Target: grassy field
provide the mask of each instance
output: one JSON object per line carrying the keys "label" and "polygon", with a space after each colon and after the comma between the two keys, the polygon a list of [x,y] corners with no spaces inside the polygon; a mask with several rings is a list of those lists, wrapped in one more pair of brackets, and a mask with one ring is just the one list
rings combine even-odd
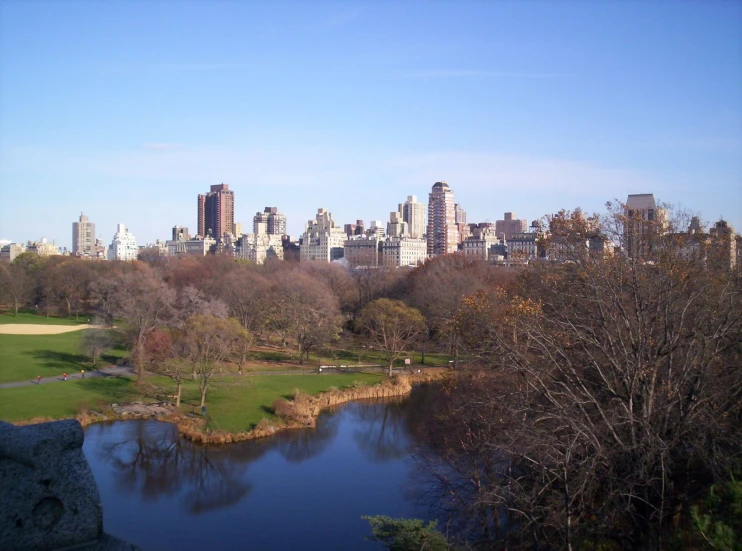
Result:
{"label": "grassy field", "polygon": [[4,389],[0,389],[0,419],[11,422],[40,417],[50,417],[56,419],[73,417],[79,408],[90,409],[99,409],[99,403],[110,405],[115,402],[125,402],[135,399],[134,385],[131,380],[111,377],[71,381]]}
{"label": "grassy field", "polygon": [[[332,374],[262,375],[224,378],[216,380],[216,387],[208,391],[206,401],[208,417],[212,428],[235,432],[251,430],[262,418],[273,418],[272,405],[277,398],[290,398],[298,388],[312,395],[326,390],[331,387],[343,388],[359,384],[375,384],[381,381],[385,376],[375,373],[355,373],[353,374]],[[184,411],[200,414],[200,396],[196,383],[189,383],[184,387],[181,406]],[[174,388],[169,381],[155,381],[174,393]]]}
{"label": "grassy field", "polygon": [[32,313],[20,312],[16,318],[12,313],[6,313],[0,314],[0,325],[5,324],[25,324],[48,325],[59,325],[72,326],[87,323],[87,317],[81,316],[79,320],[72,318],[48,317]]}
{"label": "grassy field", "polygon": [[[71,373],[84,369],[89,370],[91,366],[88,358],[83,355],[81,348],[81,340],[85,330],[55,335],[0,335],[0,383],[19,381],[32,380],[39,375],[43,377],[56,376],[60,375],[64,372]],[[128,352],[120,348],[114,348],[103,354],[102,364],[114,364],[123,357],[127,356]]]}
{"label": "grassy field", "polygon": [[[331,387],[343,388],[358,384],[374,384],[384,379],[381,374],[356,373],[351,374],[311,375],[278,375],[227,377],[216,380],[216,386],[207,393],[207,413],[213,428],[236,432],[249,430],[263,418],[273,418],[272,406],[275,399],[291,397],[297,388],[314,395]],[[38,417],[62,418],[71,417],[81,409],[101,409],[103,405],[139,400],[150,401],[155,397],[142,398],[132,379],[111,377],[105,378],[78,380],[15,388],[0,389],[0,419],[11,422]],[[200,414],[198,386],[193,382],[188,382],[183,389],[182,411]],[[151,378],[151,382],[169,393],[173,391],[172,382],[162,378]]]}
{"label": "grassy field", "polygon": [[[299,366],[294,350],[286,349],[266,349],[252,353],[248,362],[250,371],[273,370],[288,371],[297,370],[297,374],[283,375],[224,376],[214,379],[215,386],[207,394],[208,417],[213,428],[231,431],[247,431],[265,417],[273,418],[272,405],[277,398],[292,396],[297,388],[313,394],[335,387],[342,388],[360,384],[375,384],[385,377],[378,373],[350,373],[316,374],[316,366],[320,364],[351,365],[358,363],[383,363],[379,352],[363,348],[358,350],[342,350],[322,351],[321,356],[313,355],[307,364]],[[0,420],[16,421],[38,417],[64,418],[72,416],[82,409],[99,409],[105,405],[137,400],[150,401],[157,398],[150,388],[144,397],[138,386],[130,379],[113,377],[50,383],[16,388],[0,388]],[[0,335],[0,383],[35,379],[37,375],[45,377],[77,372],[81,369],[90,369],[89,361],[83,354],[81,348],[82,331],[55,335]],[[21,314],[17,317],[0,314],[0,323],[24,323],[74,325],[76,321],[60,318],[51,318],[30,314]],[[200,414],[197,383],[188,381],[183,390],[182,410]],[[175,386],[167,379],[152,377],[147,380],[160,389],[162,395],[172,394]],[[122,348],[116,348],[104,355],[103,362],[114,363],[129,353]],[[446,356],[427,354],[426,364],[446,365]],[[419,363],[420,354],[413,354],[413,365]],[[298,372],[302,368],[312,373]]]}

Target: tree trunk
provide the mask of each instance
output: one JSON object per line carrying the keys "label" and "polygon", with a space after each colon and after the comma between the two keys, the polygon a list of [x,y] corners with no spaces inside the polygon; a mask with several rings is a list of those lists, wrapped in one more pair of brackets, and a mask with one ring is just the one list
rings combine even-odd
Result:
{"label": "tree trunk", "polygon": [[18,315],[19,304],[17,299],[14,299],[14,305],[15,317],[19,316]]}
{"label": "tree trunk", "polygon": [[392,371],[393,365],[393,360],[390,360],[389,363],[389,377],[391,378],[393,375]]}
{"label": "tree trunk", "polygon": [[67,304],[68,312],[68,317],[71,317],[71,302],[69,298],[66,298],[65,300]]}
{"label": "tree trunk", "polygon": [[177,382],[176,405],[175,403],[176,408],[180,407],[181,393],[182,382]]}
{"label": "tree trunk", "polygon": [[137,382],[143,382],[144,378],[144,347],[143,338],[137,339],[135,354],[136,355],[135,359],[137,374]]}
{"label": "tree trunk", "polygon": [[205,403],[206,390],[205,388],[201,390],[201,398],[200,407],[204,407]]}

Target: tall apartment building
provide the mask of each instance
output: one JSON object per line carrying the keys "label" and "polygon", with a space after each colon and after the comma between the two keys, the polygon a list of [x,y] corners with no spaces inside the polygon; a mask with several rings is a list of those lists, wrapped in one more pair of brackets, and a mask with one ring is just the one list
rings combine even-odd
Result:
{"label": "tall apartment building", "polygon": [[417,198],[415,195],[407,196],[407,200],[404,204],[399,204],[399,210],[402,214],[402,221],[407,222],[409,236],[413,238],[421,238],[425,235],[427,224],[426,219],[427,205],[417,202]]}
{"label": "tall apartment building", "polygon": [[232,234],[234,227],[234,195],[233,191],[229,190],[228,185],[222,183],[219,185],[211,185],[209,193],[204,195],[198,194],[198,235],[202,237],[210,236],[218,240],[225,234]]}
{"label": "tall apartment building", "polygon": [[347,237],[349,238],[355,235],[365,235],[364,227],[365,228],[363,220],[357,220],[355,224],[344,224],[344,231]]}
{"label": "tall apartment building", "polygon": [[347,237],[344,229],[336,226],[330,213],[324,209],[319,209],[316,218],[308,221],[305,227],[305,231],[300,240],[300,261],[315,260],[329,262],[342,258],[344,253],[344,243]]}
{"label": "tall apartment building", "polygon": [[386,235],[389,237],[394,237],[398,238],[408,236],[409,234],[408,224],[403,221],[403,214],[400,212],[390,212],[390,220],[387,224],[387,228]]}
{"label": "tall apartment building", "polygon": [[459,240],[459,234],[456,224],[454,194],[446,182],[436,182],[433,186],[429,196],[427,234],[427,251],[430,256],[456,252]]}
{"label": "tall apartment building", "polygon": [[504,220],[497,220],[495,224],[496,236],[502,239],[509,240],[513,235],[527,232],[528,226],[527,220],[523,219],[516,219],[514,214],[510,212],[506,212],[504,215]]}
{"label": "tall apartment building", "polygon": [[94,252],[95,240],[95,224],[89,221],[88,217],[81,213],[78,222],[73,222],[72,233],[72,254],[80,256],[92,256]]}
{"label": "tall apartment building", "polygon": [[112,242],[109,248],[107,256],[108,260],[113,260],[132,261],[137,259],[138,253],[138,249],[135,236],[127,230],[125,224],[117,224],[117,231],[113,238]]}
{"label": "tall apartment building", "polygon": [[623,230],[623,245],[626,256],[633,258],[639,258],[651,252],[658,242],[658,238],[667,232],[667,217],[665,211],[657,206],[654,195],[650,194],[629,194],[625,205],[626,211],[626,217]]}
{"label": "tall apartment building", "polygon": [[260,234],[277,235],[279,236],[286,235],[286,216],[278,211],[276,207],[265,207],[263,212],[257,212],[253,219],[253,233],[257,235]]}

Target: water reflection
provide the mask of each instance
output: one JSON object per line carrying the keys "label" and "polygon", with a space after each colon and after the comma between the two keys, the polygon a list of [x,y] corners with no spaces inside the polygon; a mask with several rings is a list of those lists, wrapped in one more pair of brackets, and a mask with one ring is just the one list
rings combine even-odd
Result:
{"label": "water reflection", "polygon": [[280,454],[288,461],[292,463],[299,463],[319,455],[324,451],[337,435],[341,417],[334,412],[321,414],[314,429],[298,429],[279,433],[272,438]]}
{"label": "water reflection", "polygon": [[402,458],[408,454],[410,443],[405,427],[406,416],[410,410],[406,407],[406,401],[397,399],[381,403],[368,404],[363,407],[355,408],[354,414],[361,422],[360,427],[353,432],[353,439],[365,456],[374,461],[388,461]]}
{"label": "water reflection", "polygon": [[[213,544],[207,535],[219,532],[221,549],[243,549],[246,535],[253,539],[257,548],[284,549],[378,549],[377,545],[363,540],[369,534],[368,523],[361,519],[361,515],[426,516],[408,497],[405,487],[412,472],[410,453],[417,445],[411,437],[424,412],[424,389],[416,389],[408,399],[351,403],[320,415],[315,429],[286,431],[265,439],[221,446],[198,446],[180,438],[174,426],[156,421],[124,421],[88,426],[84,448],[101,493],[107,530],[147,549],[207,548]],[[163,527],[177,525],[179,529],[163,532]]]}
{"label": "water reflection", "polygon": [[99,426],[101,430],[111,430],[115,437],[101,439],[98,455],[100,459],[109,463],[113,469],[113,479],[116,491],[125,494],[139,494],[143,500],[156,500],[163,496],[175,495],[187,487],[181,498],[182,504],[188,512],[196,514],[236,503],[250,492],[252,485],[243,478],[247,464],[263,455],[265,449],[258,446],[220,447],[196,446],[179,437],[176,428],[166,423],[134,421]]}

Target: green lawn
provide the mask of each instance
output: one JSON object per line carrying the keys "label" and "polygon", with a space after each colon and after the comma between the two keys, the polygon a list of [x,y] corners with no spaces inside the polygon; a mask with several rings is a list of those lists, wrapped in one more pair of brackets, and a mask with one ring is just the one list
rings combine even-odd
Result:
{"label": "green lawn", "polygon": [[[83,354],[81,348],[83,330],[55,335],[6,335],[0,334],[0,383],[29,380],[33,380],[39,375],[43,377],[56,376],[60,375],[64,372],[71,373],[84,369],[89,370],[91,366],[88,359]],[[101,362],[111,364],[129,354],[125,350],[118,348],[107,351]]]}
{"label": "green lawn", "polygon": [[[216,386],[207,393],[207,411],[212,428],[238,432],[249,430],[264,417],[273,418],[272,405],[277,398],[292,396],[297,387],[313,395],[332,387],[344,388],[357,384],[376,384],[385,378],[380,374],[356,373],[352,374],[313,375],[274,375],[227,377],[215,380]],[[101,408],[101,404],[122,403],[143,398],[136,394],[136,386],[131,379],[110,377],[82,380],[72,380],[24,387],[0,389],[0,419],[11,422],[37,417],[70,418],[82,407],[93,409]],[[196,383],[190,381],[184,386],[182,411],[200,413],[198,389]],[[169,393],[174,388],[168,379],[154,377],[149,380]],[[148,402],[152,397],[143,399]]]}
{"label": "green lawn", "polygon": [[135,399],[133,382],[127,379],[110,377],[52,383],[14,388],[0,389],[0,419],[11,422],[38,417],[69,418],[75,415],[80,407],[91,409],[99,408],[99,402],[109,405],[114,402],[125,402]]}
{"label": "green lawn", "polygon": [[47,317],[46,316],[30,313],[20,312],[16,318],[12,313],[7,313],[0,314],[0,325],[5,324],[25,324],[48,325],[67,325],[65,326],[77,325],[87,323],[87,317],[81,316],[79,322],[73,318]]}
{"label": "green lawn", "polygon": [[[313,374],[281,375],[262,375],[224,378],[214,379],[217,386],[207,393],[206,406],[212,428],[235,432],[250,430],[263,418],[273,418],[272,405],[277,398],[290,398],[298,388],[312,395],[334,386],[339,388],[350,387],[355,383],[366,384],[375,384],[384,379],[384,375],[376,373],[352,373],[323,375]],[[200,414],[200,397],[196,383],[189,382],[184,388],[181,406],[184,411]],[[169,381],[161,380],[155,381],[173,393],[174,388]]]}

